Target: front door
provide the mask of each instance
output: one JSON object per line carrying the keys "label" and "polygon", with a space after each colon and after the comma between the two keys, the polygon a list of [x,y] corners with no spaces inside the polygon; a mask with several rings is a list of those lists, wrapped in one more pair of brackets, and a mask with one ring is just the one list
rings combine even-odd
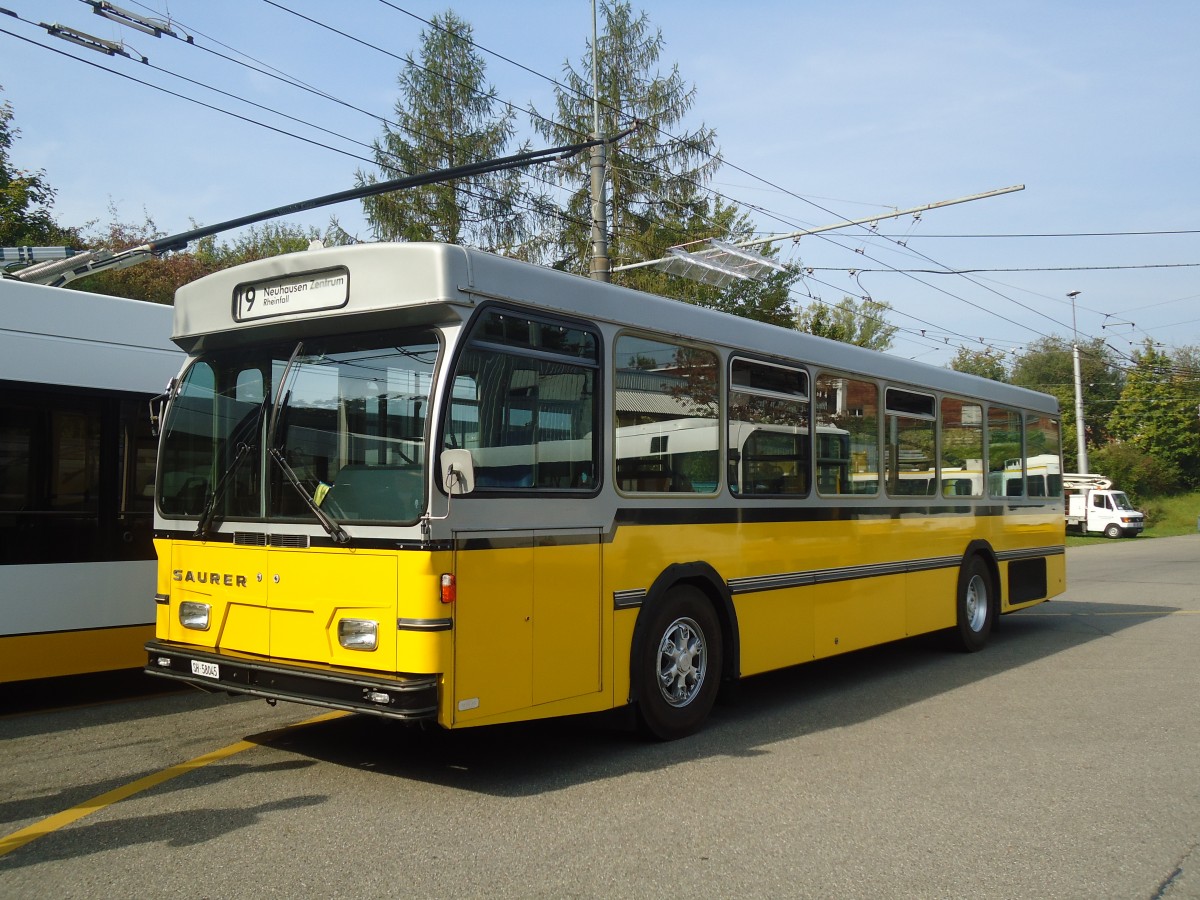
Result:
{"label": "front door", "polygon": [[601,662],[600,537],[598,529],[558,529],[551,531],[538,530],[456,533],[455,567],[457,590],[455,617],[455,722],[466,722],[599,691]]}

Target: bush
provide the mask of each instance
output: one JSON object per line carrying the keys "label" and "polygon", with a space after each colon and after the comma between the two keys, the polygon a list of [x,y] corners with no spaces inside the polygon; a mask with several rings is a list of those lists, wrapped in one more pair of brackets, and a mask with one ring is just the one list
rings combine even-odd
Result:
{"label": "bush", "polygon": [[1136,506],[1147,497],[1177,494],[1182,488],[1182,474],[1174,464],[1153,458],[1129,443],[1114,443],[1093,451],[1089,459],[1091,469],[1112,479],[1116,488],[1125,491]]}

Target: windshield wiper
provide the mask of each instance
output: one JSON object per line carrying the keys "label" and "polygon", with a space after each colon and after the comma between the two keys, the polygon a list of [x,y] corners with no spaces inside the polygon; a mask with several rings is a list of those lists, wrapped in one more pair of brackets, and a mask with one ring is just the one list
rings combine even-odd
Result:
{"label": "windshield wiper", "polygon": [[303,485],[293,469],[277,446],[275,438],[281,411],[290,392],[286,390],[292,369],[303,348],[303,342],[298,342],[291,355],[281,376],[267,436],[268,456],[277,463],[288,481],[295,489],[326,532],[337,544],[348,545],[351,537],[335,520],[322,510],[313,497]]}
{"label": "windshield wiper", "polygon": [[[244,459],[255,446],[247,440],[243,440],[238,443],[234,457],[218,479],[200,515],[194,537],[207,538],[211,526],[216,517],[217,505],[224,495],[232,477]],[[253,419],[244,426],[244,432],[248,437],[259,432],[268,397],[264,397]]]}
{"label": "windshield wiper", "polygon": [[239,443],[233,459],[230,464],[221,475],[207,501],[198,521],[194,537],[204,538],[208,536],[209,529],[216,516],[216,510],[218,502],[224,495],[228,482],[244,458],[253,447],[244,441]]}
{"label": "windshield wiper", "polygon": [[272,447],[269,452],[270,457],[277,463],[289,482],[296,490],[323,528],[337,544],[349,545],[350,541],[350,536],[342,527],[319,506],[303,485],[293,469],[278,448]]}

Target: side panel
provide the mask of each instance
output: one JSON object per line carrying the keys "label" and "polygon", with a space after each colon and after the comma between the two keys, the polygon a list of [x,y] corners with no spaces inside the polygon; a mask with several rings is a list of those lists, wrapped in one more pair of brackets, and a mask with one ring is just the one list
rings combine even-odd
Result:
{"label": "side panel", "polygon": [[953,627],[956,622],[956,597],[959,568],[955,567],[911,573],[907,576],[906,588],[907,596],[907,634],[915,635]]}
{"label": "side panel", "polygon": [[14,636],[0,636],[0,682],[67,676],[142,667],[145,662],[144,644],[154,636],[154,628],[150,625],[130,626]]}
{"label": "side panel", "polygon": [[905,575],[891,575],[817,585],[813,587],[815,657],[822,658],[895,640],[905,636]]}
{"label": "side panel", "polygon": [[743,594],[735,598],[741,642],[741,666],[744,673],[769,671],[812,659],[814,652],[814,614],[813,595],[809,586]]}

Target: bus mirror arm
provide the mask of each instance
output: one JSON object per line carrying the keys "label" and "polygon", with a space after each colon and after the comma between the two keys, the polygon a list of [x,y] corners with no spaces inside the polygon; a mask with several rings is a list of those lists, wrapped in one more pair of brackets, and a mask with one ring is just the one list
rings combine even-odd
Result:
{"label": "bus mirror arm", "polygon": [[149,400],[149,417],[151,436],[158,437],[165,407],[174,392],[177,379],[173,377],[169,381],[164,391]]}
{"label": "bus mirror arm", "polygon": [[461,449],[449,449],[441,451],[440,462],[442,483],[447,495],[446,514],[442,516],[433,516],[431,507],[421,518],[422,528],[428,532],[430,522],[443,520],[449,518],[451,499],[454,495],[466,495],[474,490],[474,478],[473,461],[469,450]]}

